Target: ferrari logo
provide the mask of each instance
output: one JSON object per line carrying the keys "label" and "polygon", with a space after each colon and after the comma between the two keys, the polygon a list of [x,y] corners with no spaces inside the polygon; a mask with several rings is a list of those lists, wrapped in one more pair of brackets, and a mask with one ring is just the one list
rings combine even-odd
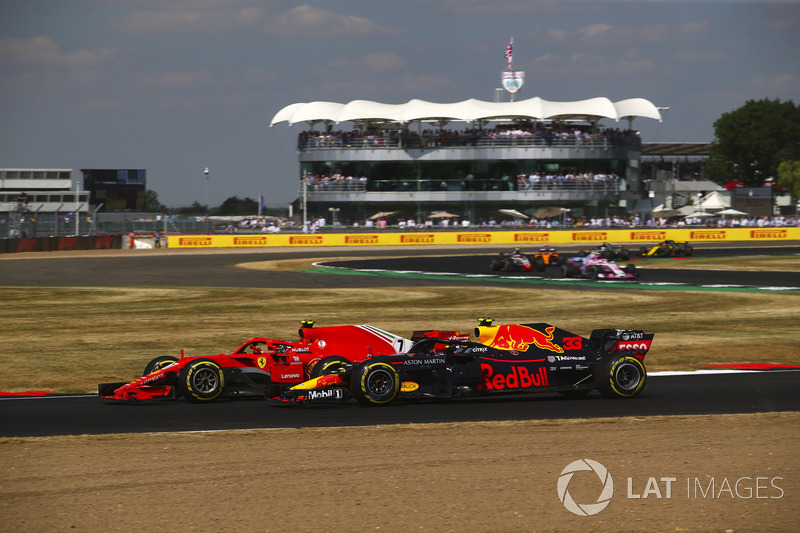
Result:
{"label": "ferrari logo", "polygon": [[266,365],[267,359],[266,357],[260,357],[258,358],[257,359],[257,363],[259,367],[259,368],[264,369]]}

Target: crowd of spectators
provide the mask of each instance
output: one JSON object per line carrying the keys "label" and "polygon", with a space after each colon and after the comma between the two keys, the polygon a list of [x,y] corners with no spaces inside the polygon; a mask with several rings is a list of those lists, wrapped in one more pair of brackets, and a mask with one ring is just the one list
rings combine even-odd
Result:
{"label": "crowd of spectators", "polygon": [[589,173],[591,172],[558,174],[533,172],[529,174],[521,174],[517,176],[517,190],[539,190],[568,189],[577,190],[592,189],[596,186],[612,185],[615,186],[619,180],[619,176],[614,173]]}
{"label": "crowd of spectators", "polygon": [[532,217],[528,219],[507,216],[493,217],[483,217],[474,222],[468,218],[452,214],[436,215],[420,220],[410,217],[390,216],[374,219],[335,221],[330,225],[324,216],[310,218],[305,226],[290,219],[279,217],[250,217],[228,225],[225,231],[231,233],[278,233],[284,230],[314,233],[327,229],[378,230],[390,229],[395,230],[472,229],[526,229],[548,229],[571,228],[600,229],[694,227],[718,228],[755,227],[759,228],[776,227],[800,227],[800,217],[796,216],[684,217],[663,218],[642,216],[637,214],[624,216],[614,215],[603,217],[573,217],[567,212],[561,216],[551,217]]}
{"label": "crowd of spectators", "polygon": [[515,181],[507,174],[491,179],[477,179],[471,174],[461,179],[404,179],[372,181],[365,176],[355,176],[336,173],[328,175],[310,174],[300,180],[305,184],[308,191],[319,192],[376,191],[407,191],[417,190],[432,191],[437,190],[448,191],[489,190],[512,191],[585,190],[602,190],[606,192],[615,192],[620,178],[615,173],[570,172],[564,173],[533,172],[518,174]]}
{"label": "crowd of spectators", "polygon": [[367,176],[357,176],[345,175],[338,173],[327,175],[309,174],[304,178],[308,189],[316,192],[323,191],[365,191],[368,180]]}
{"label": "crowd of spectators", "polygon": [[600,144],[605,146],[608,142],[619,143],[632,138],[640,139],[638,130],[624,130],[609,128],[594,130],[588,127],[556,125],[546,127],[539,125],[525,125],[523,126],[500,126],[493,128],[454,130],[455,129],[427,129],[417,132],[408,129],[396,130],[363,131],[356,129],[319,132],[313,130],[300,132],[298,136],[298,149],[367,147],[372,148],[428,148],[457,146],[530,145],[555,146],[594,146]]}

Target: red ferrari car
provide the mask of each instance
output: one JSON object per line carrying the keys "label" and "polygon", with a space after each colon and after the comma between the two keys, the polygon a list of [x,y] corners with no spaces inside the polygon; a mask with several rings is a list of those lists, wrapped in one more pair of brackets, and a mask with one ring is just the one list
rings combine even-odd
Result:
{"label": "red ferrari car", "polygon": [[130,382],[107,383],[99,384],[98,393],[101,398],[121,400],[172,399],[181,396],[196,402],[208,402],[224,397],[254,397],[267,398],[280,396],[281,391],[355,360],[372,355],[384,355],[400,353],[410,348],[417,339],[429,336],[461,339],[465,336],[453,331],[416,331],[410,340],[369,325],[352,325],[325,327],[314,327],[313,321],[303,321],[298,333],[300,340],[292,341],[267,338],[251,338],[232,353],[190,357],[166,355],[151,360],[144,369],[143,376]]}

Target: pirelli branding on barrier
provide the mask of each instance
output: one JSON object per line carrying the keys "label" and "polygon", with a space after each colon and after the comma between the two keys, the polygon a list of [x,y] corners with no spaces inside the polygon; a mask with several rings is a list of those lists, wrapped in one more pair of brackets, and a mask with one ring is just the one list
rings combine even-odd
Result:
{"label": "pirelli branding on barrier", "polygon": [[549,242],[550,238],[550,233],[525,233],[514,233],[514,242],[522,244],[525,243],[544,243]]}
{"label": "pirelli branding on barrier", "polygon": [[757,229],[751,230],[750,235],[751,239],[767,239],[771,240],[788,239],[788,231],[785,229],[774,229],[766,228],[764,229]]}
{"label": "pirelli branding on barrier", "polygon": [[667,239],[667,231],[631,231],[631,241],[635,242],[648,241],[662,241]]}
{"label": "pirelli branding on barrier", "polygon": [[268,245],[268,238],[265,236],[246,236],[242,237],[234,237],[233,242],[234,246],[264,246]]}
{"label": "pirelli branding on barrier", "polygon": [[692,230],[690,233],[690,240],[704,241],[726,240],[726,230]]}
{"label": "pirelli branding on barrier", "polygon": [[421,245],[428,244],[436,244],[435,234],[402,234],[400,237],[400,244],[417,244]]}
{"label": "pirelli branding on barrier", "polygon": [[463,234],[458,234],[457,239],[457,243],[468,243],[472,244],[491,243],[492,241],[492,235],[487,233],[467,233]]}
{"label": "pirelli branding on barrier", "polygon": [[800,227],[781,228],[672,228],[635,230],[631,229],[580,230],[516,231],[433,231],[422,233],[403,233],[390,231],[367,233],[274,234],[266,235],[223,234],[217,235],[168,236],[168,248],[220,248],[298,246],[391,246],[395,245],[414,246],[439,245],[495,245],[500,247],[494,253],[506,246],[537,247],[544,243],[556,245],[578,244],[587,248],[604,242],[621,243],[652,243],[666,240],[687,241],[695,243],[729,241],[768,240],[783,241],[800,240]]}
{"label": "pirelli branding on barrier", "polygon": [[345,244],[354,245],[376,245],[380,243],[379,235],[345,235]]}
{"label": "pirelli branding on barrier", "polygon": [[324,244],[324,237],[321,235],[302,235],[298,236],[289,236],[289,244],[292,245],[311,246]]}
{"label": "pirelli branding on barrier", "polygon": [[607,232],[599,231],[600,232],[589,231],[584,232],[573,232],[572,236],[573,242],[604,242],[608,240]]}
{"label": "pirelli branding on barrier", "polygon": [[[177,239],[178,243],[178,247],[210,247],[214,246],[213,237],[211,236],[182,236]],[[173,239],[170,239],[170,246],[174,242]]]}

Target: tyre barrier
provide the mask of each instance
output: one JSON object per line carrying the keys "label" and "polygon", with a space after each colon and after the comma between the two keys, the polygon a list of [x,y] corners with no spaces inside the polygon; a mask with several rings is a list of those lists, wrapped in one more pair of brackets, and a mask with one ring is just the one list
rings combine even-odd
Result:
{"label": "tyre barrier", "polygon": [[70,250],[118,249],[123,248],[123,235],[100,235],[95,236],[48,237],[34,238],[14,238],[0,239],[0,253],[40,252]]}

